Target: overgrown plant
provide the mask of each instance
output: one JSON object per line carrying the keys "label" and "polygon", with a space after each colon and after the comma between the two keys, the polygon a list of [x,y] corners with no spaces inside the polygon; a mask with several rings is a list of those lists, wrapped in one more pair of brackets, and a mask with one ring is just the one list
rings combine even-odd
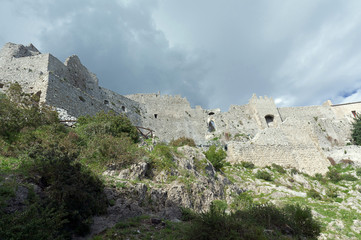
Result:
{"label": "overgrown plant", "polygon": [[192,147],[196,147],[196,145],[193,139],[185,137],[181,137],[175,140],[172,140],[170,143],[171,146],[179,147],[187,145]]}
{"label": "overgrown plant", "polygon": [[204,153],[206,157],[212,164],[214,168],[218,171],[223,167],[225,166],[225,164],[224,160],[227,156],[227,153],[223,150],[220,147],[217,151],[217,147],[214,145],[213,145],[209,147],[208,151],[207,151]]}
{"label": "overgrown plant", "polygon": [[272,181],[272,175],[266,171],[259,170],[255,175],[256,178],[261,179],[268,181]]}
{"label": "overgrown plant", "polygon": [[361,116],[358,114],[356,114],[356,115],[353,122],[352,127],[352,132],[351,134],[354,144],[359,145],[361,145]]}
{"label": "overgrown plant", "polygon": [[293,239],[315,239],[321,233],[321,226],[319,222],[314,219],[309,208],[298,205],[287,205],[283,208],[279,208],[271,204],[266,204],[260,205],[254,204],[244,209],[228,214],[222,209],[216,208],[213,203],[208,212],[197,214],[193,220],[186,239],[208,239],[212,240],[221,239]]}

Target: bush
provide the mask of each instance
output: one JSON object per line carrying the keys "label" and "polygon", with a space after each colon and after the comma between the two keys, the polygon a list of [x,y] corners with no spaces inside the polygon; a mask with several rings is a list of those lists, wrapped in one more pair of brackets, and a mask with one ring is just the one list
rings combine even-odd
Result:
{"label": "bush", "polygon": [[316,173],[313,178],[314,179],[320,182],[321,183],[326,183],[326,179],[324,178],[322,174],[318,173]]}
{"label": "bush", "polygon": [[226,152],[221,149],[221,148],[217,150],[216,146],[215,145],[211,145],[213,146],[210,146],[209,150],[204,153],[206,157],[212,164],[214,168],[218,171],[225,165],[224,160],[226,158],[227,154]]}
{"label": "bush", "polygon": [[242,167],[250,169],[254,169],[255,167],[255,165],[253,163],[245,161],[242,161],[241,164]]}
{"label": "bush", "polygon": [[278,172],[282,174],[285,174],[286,172],[286,170],[281,166],[277,164],[273,163],[272,166],[272,168],[276,170]]}
{"label": "bush", "polygon": [[337,198],[338,196],[337,189],[329,188],[331,189],[327,189],[326,192],[326,194],[328,197],[334,199],[332,198]]}
{"label": "bush", "polygon": [[296,168],[292,168],[291,171],[291,175],[295,175],[300,173],[299,172]]}
{"label": "bush", "polygon": [[196,147],[196,145],[193,139],[184,137],[181,137],[175,140],[172,140],[170,143],[171,146],[179,147],[187,145],[192,147]]}
{"label": "bush", "polygon": [[354,144],[359,145],[361,145],[361,116],[360,116],[357,114],[352,125],[352,132],[351,134]]}
{"label": "bush", "polygon": [[56,112],[51,110],[45,106],[41,107],[39,103],[39,98],[35,97],[37,96],[23,93],[20,85],[16,83],[10,86],[7,93],[8,97],[0,97],[0,137],[1,137],[10,142],[14,141],[21,130],[26,127],[36,128],[42,125],[55,123],[59,121],[58,117]]}
{"label": "bush", "polygon": [[361,176],[361,168],[357,168],[356,170],[356,174],[357,176]]}
{"label": "bush", "polygon": [[186,208],[182,208],[181,206],[181,215],[182,213],[181,220],[184,221],[189,221],[195,219],[197,215],[192,209]]}
{"label": "bush", "polygon": [[81,150],[79,158],[84,162],[89,165],[98,170],[104,170],[104,167],[115,169],[120,169],[125,168],[131,165],[139,162],[142,157],[146,155],[146,152],[142,149],[137,147],[129,137],[121,137],[123,138],[113,137],[112,135],[101,134],[93,136]]}
{"label": "bush", "polygon": [[61,207],[57,206],[54,204],[46,204],[39,202],[29,203],[28,204],[23,211],[18,211],[10,213],[5,213],[0,210],[0,239],[9,239],[20,240],[24,239],[33,240],[41,240],[54,239],[56,240],[71,239],[70,234],[65,231],[66,218],[66,214]]}
{"label": "bush", "polygon": [[332,169],[328,171],[326,175],[332,182],[336,183],[342,180],[342,177],[340,173],[335,169]]}
{"label": "bush", "polygon": [[152,167],[158,170],[165,170],[170,171],[171,169],[175,169],[177,166],[174,160],[173,154],[174,156],[175,152],[174,148],[163,144],[159,144],[157,145],[156,145],[151,153],[151,163]]}
{"label": "bush", "polygon": [[24,159],[22,168],[27,174],[32,181],[42,188],[47,199],[53,203],[57,208],[62,208],[67,220],[66,227],[77,234],[83,235],[88,232],[92,216],[105,213],[107,206],[107,200],[103,190],[103,183],[93,174],[79,163],[75,163],[69,156],[63,153],[59,148],[55,147],[52,149],[45,149],[38,146],[29,151],[29,157]]}
{"label": "bush", "polygon": [[257,171],[256,175],[255,176],[256,178],[261,179],[268,181],[272,181],[272,175],[266,171]]}
{"label": "bush", "polygon": [[356,181],[359,179],[351,174],[342,174],[342,180],[349,181]]}
{"label": "bush", "polygon": [[139,135],[137,130],[130,121],[124,114],[118,115],[115,112],[111,111],[107,113],[103,112],[98,113],[94,116],[83,116],[78,118],[77,127],[77,131],[80,135],[86,137],[84,138],[89,138],[95,135],[111,135],[114,137],[128,137],[132,139],[135,143],[139,141]]}
{"label": "bush", "polygon": [[319,222],[314,220],[310,209],[301,207],[300,205],[288,205],[283,208],[278,208],[271,204],[251,205],[246,209],[237,211],[228,215],[222,211],[211,205],[209,212],[197,214],[188,232],[188,239],[264,239],[283,239],[293,237],[296,239],[303,239],[307,238],[314,239],[319,236],[321,227]]}
{"label": "bush", "polygon": [[314,189],[310,189],[307,193],[307,196],[315,199],[321,200],[322,198],[320,194]]}

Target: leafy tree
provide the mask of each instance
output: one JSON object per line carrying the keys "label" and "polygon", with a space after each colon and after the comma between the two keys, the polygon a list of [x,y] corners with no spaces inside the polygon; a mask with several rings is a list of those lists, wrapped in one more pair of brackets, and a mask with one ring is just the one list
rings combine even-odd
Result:
{"label": "leafy tree", "polygon": [[352,134],[351,134],[353,141],[356,145],[361,145],[361,117],[360,115],[356,115],[356,116],[352,125],[353,125]]}

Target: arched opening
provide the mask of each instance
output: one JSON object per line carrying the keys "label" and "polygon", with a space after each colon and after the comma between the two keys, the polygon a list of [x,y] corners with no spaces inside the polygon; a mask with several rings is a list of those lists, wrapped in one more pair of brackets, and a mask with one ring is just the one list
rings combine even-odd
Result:
{"label": "arched opening", "polygon": [[211,112],[207,115],[214,115],[216,113],[213,112]]}
{"label": "arched opening", "polygon": [[215,124],[213,120],[212,120],[210,121],[209,121],[208,126],[208,130],[209,132],[213,132],[217,129],[215,129]]}
{"label": "arched opening", "polygon": [[273,125],[274,120],[274,116],[272,115],[266,115],[265,118],[266,122],[268,127],[272,127]]}
{"label": "arched opening", "polygon": [[159,114],[154,114],[154,118],[157,119],[158,115]]}

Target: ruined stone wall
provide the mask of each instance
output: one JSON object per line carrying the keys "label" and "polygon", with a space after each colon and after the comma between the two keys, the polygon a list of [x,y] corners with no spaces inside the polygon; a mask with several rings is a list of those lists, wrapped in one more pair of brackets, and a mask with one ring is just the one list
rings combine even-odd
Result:
{"label": "ruined stone wall", "polygon": [[275,163],[285,167],[294,167],[309,174],[324,173],[328,171],[329,162],[326,158],[318,144],[317,135],[313,132],[312,127],[305,125],[301,125],[298,129],[291,125],[282,125],[276,128],[269,128],[261,131],[250,141],[245,143],[232,141],[228,143],[228,161],[234,163],[238,163],[242,161],[249,161],[259,166],[266,166]]}
{"label": "ruined stone wall", "polygon": [[[254,94],[250,100],[248,105],[250,109],[253,114],[253,118],[257,121],[257,123],[261,128],[274,127],[278,126],[282,121],[279,114],[278,110],[272,98],[268,98],[267,96],[263,97],[259,97],[259,98]],[[268,121],[267,122],[267,118],[269,118],[272,120]]]}
{"label": "ruined stone wall", "polygon": [[200,107],[192,108],[187,100],[178,96],[172,96],[156,94],[135,94],[133,95],[127,95],[126,97],[141,104],[139,111],[140,111],[142,118],[142,126],[154,130],[154,134],[162,140],[167,142],[180,137],[186,137],[194,139],[197,144],[205,144],[205,135],[207,132],[207,112]]}
{"label": "ruined stone wall", "polygon": [[223,144],[228,144],[228,160],[232,162],[251,161],[260,166],[270,165],[276,163],[285,166],[292,166],[311,174],[318,172],[325,173],[329,164],[325,157],[329,155],[334,147],[343,146],[350,141],[351,123],[353,118],[352,111],[361,112],[361,103],[333,105],[329,102],[321,106],[277,108],[272,98],[252,96],[248,104],[240,106],[232,105],[228,112],[221,112],[220,109],[205,110],[198,106],[192,109],[187,99],[177,96],[172,96],[156,94],[138,94],[123,96],[112,91],[98,86],[98,78],[83,65],[77,56],[71,56],[63,63],[50,54],[42,54],[32,45],[26,47],[14,44],[7,44],[0,52],[0,89],[4,90],[12,83],[18,81],[26,92],[32,93],[41,92],[41,101],[55,107],[66,117],[86,115],[93,115],[100,111],[106,111],[113,110],[118,113],[125,113],[131,120],[133,124],[154,130],[155,135],[162,141],[168,142],[179,137],[188,137],[194,139],[197,144],[212,144],[216,142]]}
{"label": "ruined stone wall", "polygon": [[296,118],[302,120],[307,121],[311,120],[315,118],[330,118],[334,119],[336,117],[334,113],[331,109],[330,107],[324,106],[306,106],[304,107],[286,107],[280,108],[278,109],[281,117],[284,120],[290,117]]}
{"label": "ruined stone wall", "polygon": [[0,66],[0,89],[5,92],[11,84],[17,82],[22,86],[24,92],[29,93],[35,93],[40,91],[42,93],[40,96],[43,102],[45,98],[45,94],[47,86],[47,79],[46,75],[47,71],[47,62],[50,55],[38,55],[34,56],[30,56],[19,58],[12,58],[8,61]]}
{"label": "ruined stone wall", "polygon": [[342,118],[346,118],[351,124],[355,116],[351,113],[354,111],[357,113],[361,114],[361,102],[355,102],[353,103],[341,104],[335,105],[331,105],[331,108],[337,118],[341,119]]}
{"label": "ruined stone wall", "polygon": [[77,56],[72,56],[67,59],[64,64],[56,58],[50,54],[42,54],[32,45],[26,47],[21,45],[9,43],[2,48],[0,55],[0,89],[4,91],[13,83],[18,82],[22,87],[24,92],[31,93],[41,92],[40,101],[65,111],[68,115],[78,117],[82,115],[93,115],[100,111],[106,111],[113,110],[118,113],[126,113],[134,124],[141,124],[140,117],[134,109],[140,108],[139,103],[135,102],[109,90],[102,88],[98,86],[98,80],[95,75],[86,69],[81,63]]}

